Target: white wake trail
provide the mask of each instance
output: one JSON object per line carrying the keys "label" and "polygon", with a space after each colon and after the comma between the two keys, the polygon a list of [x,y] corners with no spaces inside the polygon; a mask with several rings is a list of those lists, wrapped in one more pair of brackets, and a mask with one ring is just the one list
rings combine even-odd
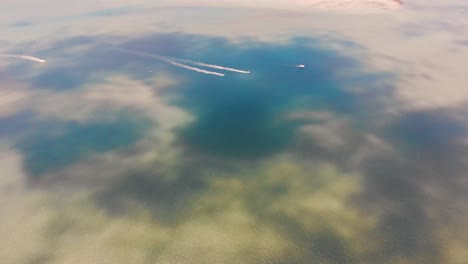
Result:
{"label": "white wake trail", "polygon": [[183,62],[200,66],[210,68],[218,69],[223,70],[240,73],[246,74],[250,74],[251,72],[246,70],[242,70],[229,67],[221,66],[219,65],[209,64],[201,62],[194,61],[183,59],[175,58],[171,58],[172,60],[177,61]]}
{"label": "white wake trail", "polygon": [[44,63],[46,62],[46,60],[42,59],[32,56],[27,55],[11,54],[0,54],[0,57],[13,58],[23,59],[37,62]]}
{"label": "white wake trail", "polygon": [[219,76],[224,78],[225,74],[217,72],[210,71],[194,67],[180,63],[177,62],[171,59],[161,56],[153,54],[142,52],[136,51],[120,48],[115,48],[121,51],[136,55],[158,59],[177,67],[183,68],[189,70],[205,74]]}
{"label": "white wake trail", "polygon": [[223,77],[226,74],[215,72],[209,71],[194,67],[179,63],[169,59],[162,59],[165,61],[175,66],[198,72],[206,74],[209,74]]}

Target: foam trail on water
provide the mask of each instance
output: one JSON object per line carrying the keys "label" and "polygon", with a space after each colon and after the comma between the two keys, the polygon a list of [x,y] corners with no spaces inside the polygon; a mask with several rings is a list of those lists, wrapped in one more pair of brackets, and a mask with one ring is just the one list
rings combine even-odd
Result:
{"label": "foam trail on water", "polygon": [[37,62],[44,63],[47,61],[36,57],[27,55],[9,54],[0,54],[0,57],[15,58],[23,59]]}
{"label": "foam trail on water", "polygon": [[223,77],[225,74],[217,72],[210,71],[194,67],[180,63],[177,62],[171,59],[161,56],[153,54],[125,49],[121,48],[115,48],[117,49],[124,52],[141,56],[149,57],[161,60],[174,66],[201,73]]}
{"label": "foam trail on water", "polygon": [[194,71],[202,73],[214,75],[221,76],[221,77],[225,76],[225,74],[216,72],[209,71],[201,69],[183,64],[176,62],[172,60],[166,59],[163,60],[175,66],[183,68]]}
{"label": "foam trail on water", "polygon": [[242,70],[228,67],[217,65],[194,61],[183,59],[175,58],[171,58],[172,60],[177,61],[188,63],[204,67],[218,69],[223,70],[240,73],[247,74],[251,73],[250,71]]}

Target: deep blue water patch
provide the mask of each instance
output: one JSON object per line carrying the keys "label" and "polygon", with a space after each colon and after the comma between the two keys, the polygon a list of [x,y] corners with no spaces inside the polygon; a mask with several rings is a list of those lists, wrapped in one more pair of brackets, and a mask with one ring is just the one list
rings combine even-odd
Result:
{"label": "deep blue water patch", "polygon": [[25,169],[33,176],[39,176],[47,172],[62,168],[84,158],[88,157],[94,153],[99,153],[109,151],[131,145],[140,139],[145,133],[150,124],[147,120],[140,118],[132,118],[125,117],[112,121],[104,121],[100,122],[94,121],[89,123],[65,122],[57,122],[33,128],[34,132],[17,144],[17,148],[21,151],[25,158]]}
{"label": "deep blue water patch", "polygon": [[[100,36],[95,38],[82,36],[60,41],[56,45],[48,48],[45,53],[56,52],[55,56],[68,56],[72,62],[65,67],[60,65],[46,69],[33,79],[33,85],[38,88],[55,89],[75,89],[111,75],[126,75],[134,79],[151,82],[158,71],[170,71],[187,81],[166,91],[176,98],[172,103],[194,114],[196,118],[195,122],[177,130],[179,142],[190,149],[210,154],[240,158],[262,157],[279,151],[289,144],[300,122],[292,122],[284,119],[284,115],[295,110],[305,110],[328,111],[355,117],[371,112],[368,102],[382,95],[387,97],[390,87],[382,84],[382,80],[388,80],[392,77],[384,74],[358,73],[362,62],[323,47],[321,40],[310,38],[296,38],[285,44],[279,44],[250,41],[235,44],[223,38],[173,33],[157,33],[131,39],[117,36]],[[199,73],[176,67],[157,59],[124,51],[127,50],[185,59],[227,66],[251,71],[251,74],[227,72],[224,78]],[[82,45],[87,48],[73,54],[66,47],[76,48]],[[360,93],[347,91],[349,86],[362,88]],[[298,64],[305,64],[306,68],[302,70],[294,67]],[[347,43],[350,49],[359,48]],[[342,73],[356,73],[345,77]]]}
{"label": "deep blue water patch", "polygon": [[[285,147],[299,122],[285,121],[276,120],[274,117],[281,114],[277,108],[273,105],[269,105],[267,100],[268,96],[257,91],[245,91],[240,93],[237,89],[237,92],[227,92],[216,99],[212,95],[205,98],[217,100],[216,102],[208,103],[209,109],[201,109],[197,112],[198,120],[191,125],[179,131],[179,136],[183,142],[194,148],[212,153],[224,155],[224,156],[254,158],[263,156],[277,151]],[[236,89],[236,86],[230,88]]]}
{"label": "deep blue water patch", "polygon": [[[169,93],[175,93],[178,98],[174,103],[194,113],[197,118],[195,122],[179,130],[179,141],[191,149],[214,155],[236,158],[259,158],[276,153],[288,145],[297,127],[304,123],[288,121],[284,118],[285,114],[295,109],[306,110],[330,111],[345,115],[358,115],[368,113],[365,102],[366,92],[354,93],[346,90],[349,81],[355,86],[359,85],[371,94],[373,100],[380,95],[374,91],[381,91],[378,80],[389,78],[389,75],[373,74],[362,74],[362,76],[350,76],[349,79],[339,77],[341,73],[361,68],[361,63],[318,46],[318,42],[312,39],[298,38],[285,45],[261,43],[248,43],[238,46],[221,39],[206,39],[205,49],[193,53],[188,59],[208,62],[253,71],[247,75],[227,72],[226,78],[199,75],[190,82],[169,91]],[[302,70],[293,66],[297,64],[306,64],[307,68]]]}

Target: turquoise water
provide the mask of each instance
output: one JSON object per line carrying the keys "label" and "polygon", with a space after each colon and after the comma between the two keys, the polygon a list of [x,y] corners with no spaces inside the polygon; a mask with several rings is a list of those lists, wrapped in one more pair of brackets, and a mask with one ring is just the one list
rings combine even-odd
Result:
{"label": "turquoise water", "polygon": [[[94,80],[96,74],[123,73],[142,80],[148,79],[159,70],[171,71],[183,78],[190,78],[190,81],[166,91],[166,95],[175,98],[170,103],[190,112],[196,116],[196,121],[188,125],[177,128],[176,134],[180,142],[193,149],[211,154],[239,158],[259,158],[279,152],[290,144],[294,133],[306,121],[296,120],[286,120],[286,115],[298,110],[329,111],[342,115],[349,115],[362,118],[357,122],[364,123],[369,111],[378,111],[378,109],[369,109],[371,102],[388,93],[388,87],[374,84],[391,79],[390,75],[381,73],[354,74],[348,78],[338,77],[344,73],[359,70],[360,62],[320,46],[319,41],[308,38],[294,38],[287,44],[276,45],[258,42],[247,42],[240,45],[234,45],[223,39],[181,34],[155,34],[143,38],[127,41],[119,46],[131,50],[166,56],[209,62],[236,68],[251,70],[251,74],[228,73],[226,77],[219,78],[181,69],[161,62],[152,58],[125,53],[103,44],[104,39],[78,38],[56,44],[58,48],[68,49],[85,44],[98,43],[79,57],[80,64],[63,67],[59,65],[46,70],[33,79],[34,86],[40,89],[66,90],[75,89]],[[348,91],[351,85],[367,89],[359,94]],[[295,64],[307,64],[306,69],[296,69]],[[45,54],[53,51],[55,55],[60,51],[52,47]]]}
{"label": "turquoise water", "polygon": [[[339,74],[359,67],[359,63],[328,50],[312,47],[314,40],[301,40],[297,39],[286,45],[250,44],[243,45],[243,49],[239,50],[226,43],[217,43],[216,48],[208,48],[209,53],[200,55],[214,62],[218,57],[221,64],[240,68],[247,67],[253,74],[215,79],[211,78],[197,78],[186,86],[172,91],[180,96],[177,105],[194,112],[198,120],[180,132],[181,140],[187,144],[208,153],[239,157],[260,157],[280,151],[290,143],[295,130],[305,122],[286,120],[285,115],[296,110],[329,111],[344,114],[358,115],[366,106],[358,103],[360,97],[366,94],[356,95],[346,90],[346,80],[338,77]],[[369,74],[363,77],[359,84],[364,87],[374,79],[378,79],[382,76]],[[305,63],[308,67],[303,70],[294,67],[293,64]],[[222,57],[218,54],[230,54]]]}
{"label": "turquoise water", "polygon": [[35,128],[36,130],[19,144],[18,147],[25,155],[25,168],[32,176],[36,177],[53,170],[59,169],[72,164],[83,158],[87,158],[94,153],[99,153],[106,152],[131,145],[144,136],[145,129],[151,125],[147,120],[140,118],[120,118],[115,121],[109,121],[93,122],[82,124],[75,122],[50,122],[45,125],[41,125]]}

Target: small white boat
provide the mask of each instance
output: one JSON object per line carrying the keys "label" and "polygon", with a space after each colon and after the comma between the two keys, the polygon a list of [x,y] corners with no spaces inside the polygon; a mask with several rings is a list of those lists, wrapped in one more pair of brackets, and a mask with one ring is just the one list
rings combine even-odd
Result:
{"label": "small white boat", "polygon": [[305,65],[303,64],[298,64],[300,65],[296,65],[296,68],[304,69],[305,67]]}

